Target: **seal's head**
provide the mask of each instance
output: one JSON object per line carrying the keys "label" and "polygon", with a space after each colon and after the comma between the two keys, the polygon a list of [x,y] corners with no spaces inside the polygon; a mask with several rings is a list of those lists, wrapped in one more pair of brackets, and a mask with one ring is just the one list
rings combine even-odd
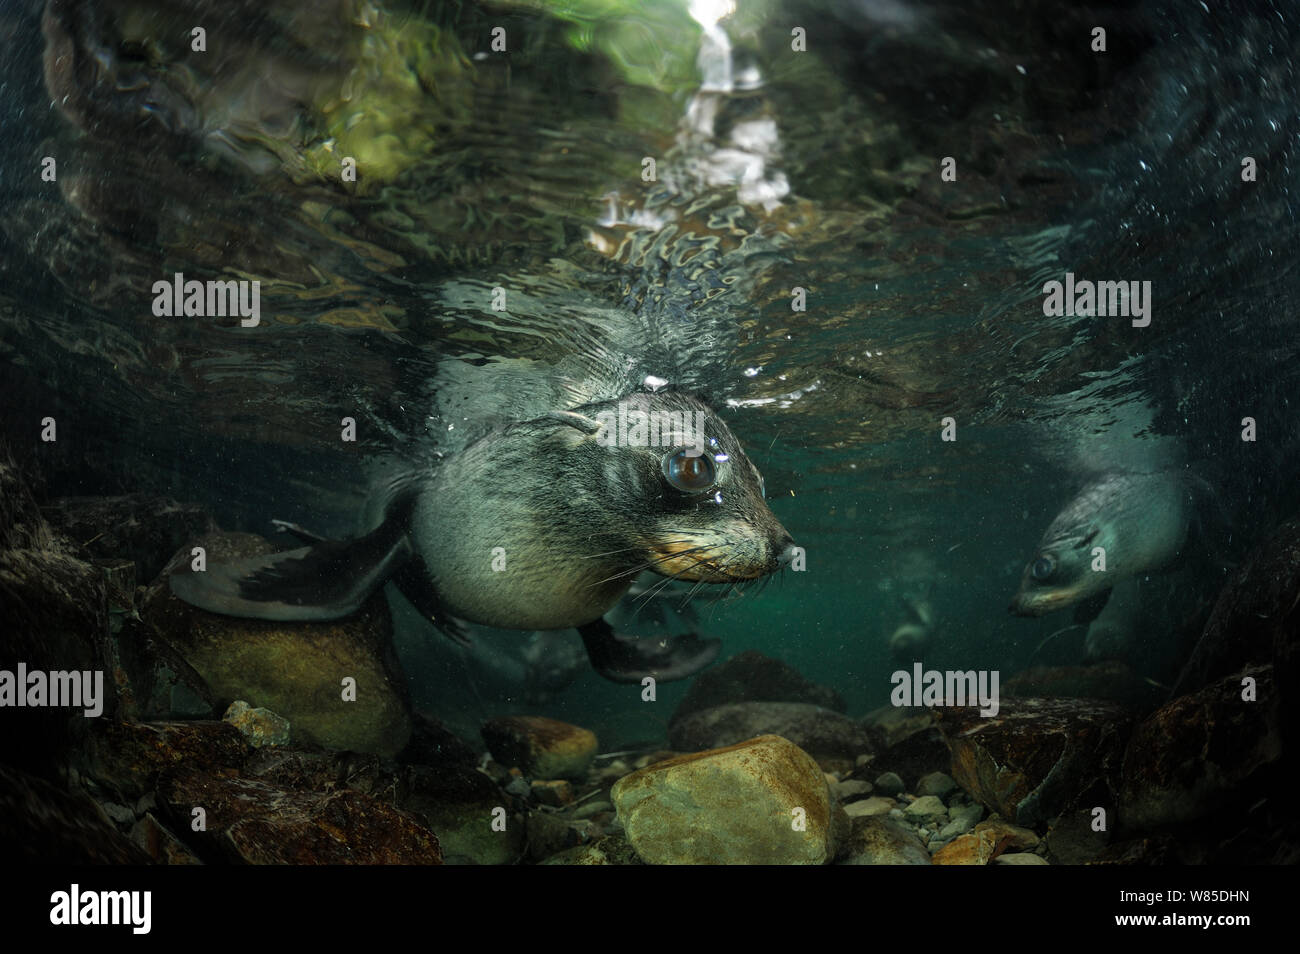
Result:
{"label": "seal's head", "polygon": [[792,539],[767,505],[762,477],[728,427],[707,405],[692,396],[676,392],[634,393],[618,400],[580,408],[576,412],[600,423],[592,439],[604,453],[601,470],[609,498],[625,505],[627,542],[638,552],[647,569],[674,579],[715,583],[735,582],[763,577],[789,562],[794,550]]}
{"label": "seal's head", "polygon": [[1077,603],[1108,585],[1103,574],[1092,573],[1089,566],[1091,535],[1084,532],[1071,539],[1058,539],[1043,542],[1023,572],[1019,588],[1012,601],[1010,611],[1016,615],[1036,617]]}

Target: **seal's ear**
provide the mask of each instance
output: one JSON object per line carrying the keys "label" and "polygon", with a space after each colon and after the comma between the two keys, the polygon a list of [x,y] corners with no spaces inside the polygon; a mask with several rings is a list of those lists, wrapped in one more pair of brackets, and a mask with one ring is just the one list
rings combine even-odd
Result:
{"label": "seal's ear", "polygon": [[545,417],[579,430],[588,435],[595,434],[604,425],[599,421],[574,412],[564,411],[549,412]]}

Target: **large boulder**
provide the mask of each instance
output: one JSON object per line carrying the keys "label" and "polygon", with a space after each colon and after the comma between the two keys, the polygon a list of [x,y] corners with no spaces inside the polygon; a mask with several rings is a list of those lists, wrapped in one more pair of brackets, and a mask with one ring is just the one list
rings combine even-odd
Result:
{"label": "large boulder", "polygon": [[764,735],[780,735],[817,758],[836,757],[848,759],[872,752],[873,738],[861,723],[828,709],[804,703],[768,702],[742,702],[702,710],[673,721],[669,728],[669,742],[673,750],[687,752],[719,748]]}
{"label": "large boulder", "polygon": [[289,791],[259,779],[191,768],[167,775],[159,784],[158,797],[171,819],[192,832],[195,808],[201,808],[205,827],[192,836],[209,851],[229,861],[253,864],[441,864],[441,854],[436,836],[408,815],[371,796],[348,788],[322,792]]}
{"label": "large boulder", "polygon": [[825,777],[812,757],[789,741],[776,736],[765,736],[721,749],[672,758],[625,776],[612,787],[611,796],[628,838],[640,859],[651,864],[822,864],[832,860],[848,832],[848,821],[831,794]]}
{"label": "large boulder", "polygon": [[170,557],[185,542],[216,530],[211,517],[197,505],[179,503],[171,499],[140,494],[112,497],[66,497],[56,500],[44,510],[47,519],[93,558],[123,558],[134,563],[136,580],[145,581],[154,579]]}
{"label": "large boulder", "polygon": [[[1193,821],[1214,813],[1235,798],[1243,799],[1260,790],[1256,783],[1262,771],[1278,763],[1283,756],[1278,689],[1271,666],[1255,666],[1194,693],[1173,699],[1136,726],[1123,758],[1118,818],[1127,832]],[[1254,699],[1245,699],[1247,679],[1252,684]]]}
{"label": "large boulder", "polygon": [[1127,709],[1114,703],[1077,699],[1004,699],[997,716],[986,718],[974,706],[935,710],[936,718],[953,757],[951,775],[965,791],[991,811],[1028,827],[1046,821],[1081,804],[1113,804],[1113,788],[1133,718]]}
{"label": "large boulder", "polygon": [[[191,560],[191,546],[203,546],[209,563],[274,552],[277,548],[262,538],[249,534],[217,533],[200,538],[177,553],[145,595],[141,615],[163,641],[169,644],[203,679],[222,712],[235,699],[273,711],[291,722],[293,742],[393,756],[406,746],[412,729],[406,683],[393,647],[391,619],[383,592],[374,594],[353,616],[326,622],[279,622],[226,617],[188,605],[171,594],[167,580],[170,573]],[[355,680],[355,700],[345,698],[345,680]]]}

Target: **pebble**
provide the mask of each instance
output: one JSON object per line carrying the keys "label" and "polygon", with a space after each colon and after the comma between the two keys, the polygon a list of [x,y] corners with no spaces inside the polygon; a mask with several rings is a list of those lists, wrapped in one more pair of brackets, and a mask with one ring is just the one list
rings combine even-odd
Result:
{"label": "pebble", "polygon": [[904,792],[905,786],[900,776],[893,772],[885,772],[874,781],[874,789],[887,796],[897,796]]}
{"label": "pebble", "polygon": [[832,791],[841,802],[847,802],[862,796],[870,795],[873,790],[871,783],[861,780],[848,780],[832,784]]}
{"label": "pebble", "polygon": [[572,786],[567,780],[536,780],[531,783],[531,795],[539,804],[557,807],[568,805],[574,801],[574,794]]}
{"label": "pebble", "polygon": [[851,818],[856,817],[892,814],[896,811],[896,802],[892,799],[876,796],[847,803],[843,809]]}
{"label": "pebble", "polygon": [[957,788],[955,781],[949,776],[942,772],[932,772],[922,777],[916,787],[916,794],[920,796],[935,796],[941,798],[945,798]]}
{"label": "pebble", "polygon": [[916,824],[925,824],[947,816],[947,810],[941,799],[933,795],[929,795],[918,798],[907,807],[904,812],[907,819]]}
{"label": "pebble", "polygon": [[995,865],[1045,865],[1049,864],[1044,858],[1032,853],[1011,853],[1000,855],[991,862]]}
{"label": "pebble", "polygon": [[583,819],[592,817],[596,815],[613,811],[613,807],[610,802],[601,800],[595,800],[579,806],[573,811],[573,817],[577,819]]}

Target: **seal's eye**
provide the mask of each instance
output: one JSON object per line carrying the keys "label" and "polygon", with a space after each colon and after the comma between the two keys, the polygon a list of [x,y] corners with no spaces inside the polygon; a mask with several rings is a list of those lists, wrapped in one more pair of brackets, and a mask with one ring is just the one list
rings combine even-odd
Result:
{"label": "seal's eye", "polygon": [[711,488],[716,479],[716,465],[708,454],[691,454],[685,450],[679,450],[664,456],[661,467],[665,479],[676,489],[686,493],[700,493]]}
{"label": "seal's eye", "polygon": [[1055,559],[1047,555],[1040,555],[1033,563],[1031,569],[1031,573],[1034,579],[1041,582],[1050,579],[1056,569],[1056,563]]}

